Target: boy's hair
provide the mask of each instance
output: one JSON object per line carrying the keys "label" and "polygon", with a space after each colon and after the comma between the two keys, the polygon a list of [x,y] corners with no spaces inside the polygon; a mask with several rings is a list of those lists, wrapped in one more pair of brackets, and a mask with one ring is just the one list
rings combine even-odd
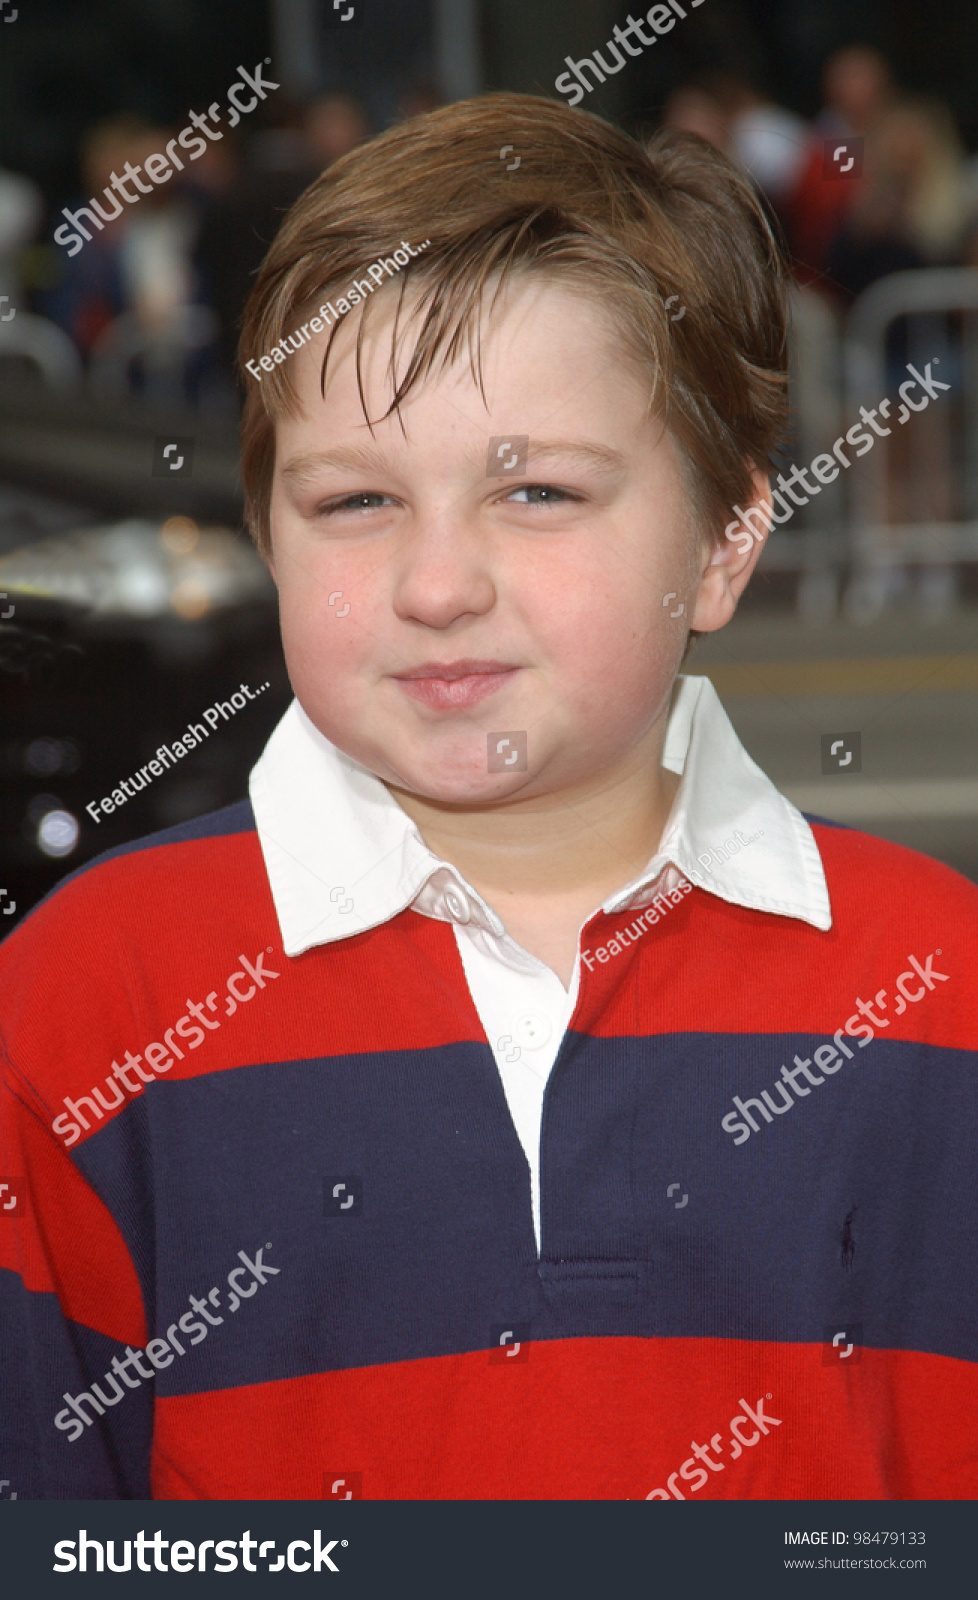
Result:
{"label": "boy's hair", "polygon": [[[398,312],[391,337],[397,341],[406,291],[417,291],[414,348],[387,415],[436,365],[455,360],[464,348],[477,376],[479,320],[487,287],[494,293],[513,273],[546,272],[595,297],[650,377],[650,398],[681,448],[697,519],[719,541],[734,504],[750,497],[750,470],[768,464],[786,423],[786,270],[779,245],[751,180],[698,137],[663,130],[644,146],[592,114],[540,97],[506,93],[458,102],[402,123],[340,158],[307,189],[288,213],[266,257],[246,307],[239,356],[246,395],[242,436],[247,525],[261,552],[268,555],[275,416],[299,409],[287,362],[257,381],[244,370],[309,318],[311,308],[365,276],[368,266],[407,244],[431,243],[397,273]],[[323,366],[322,384],[336,326],[334,322]],[[358,369],[363,330],[364,304],[357,344]]]}

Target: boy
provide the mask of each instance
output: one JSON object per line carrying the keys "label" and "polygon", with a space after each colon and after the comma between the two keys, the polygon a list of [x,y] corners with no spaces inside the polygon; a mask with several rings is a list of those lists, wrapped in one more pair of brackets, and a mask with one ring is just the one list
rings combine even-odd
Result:
{"label": "boy", "polygon": [[730,620],[761,543],[723,535],[735,505],[754,523],[770,500],[765,466],[785,419],[783,280],[776,247],[748,183],[698,141],[664,135],[647,150],[592,116],[528,96],[490,96],[400,125],[332,166],[293,207],[269,253],[246,311],[244,461],[249,523],[279,587],[284,647],[296,697],[253,772],[250,802],[114,851],[69,879],[5,948],[6,1171],[23,1179],[23,1214],[5,1222],[9,1439],[2,1462],[24,1498],[955,1498],[975,1493],[976,1328],[973,1274],[976,1007],[970,982],[978,892],[953,872],[903,849],[800,816],[746,756],[706,679],[676,677],[690,637]]}

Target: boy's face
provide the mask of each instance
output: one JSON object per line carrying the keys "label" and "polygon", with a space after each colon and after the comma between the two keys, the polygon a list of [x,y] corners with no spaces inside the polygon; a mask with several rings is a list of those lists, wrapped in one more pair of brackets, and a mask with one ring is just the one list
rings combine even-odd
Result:
{"label": "boy's face", "polygon": [[[732,544],[714,553],[691,530],[678,452],[659,420],[647,414],[647,392],[592,300],[539,277],[511,287],[482,325],[484,400],[465,358],[425,379],[390,418],[367,428],[358,391],[354,355],[358,318],[349,313],[333,344],[324,400],[318,391],[325,334],[289,359],[302,403],[302,416],[278,420],[271,513],[273,574],[279,589],[284,647],[293,687],[302,707],[325,737],[387,782],[438,803],[468,805],[522,799],[613,779],[637,760],[658,759],[663,717],[690,627],[719,627],[734,608],[727,578],[743,563]],[[362,357],[367,414],[376,419],[390,404],[390,317],[394,285],[371,311]],[[529,437],[529,460],[504,474],[513,450],[486,461],[490,439],[518,443]],[[491,762],[486,752],[489,734],[510,738]]]}

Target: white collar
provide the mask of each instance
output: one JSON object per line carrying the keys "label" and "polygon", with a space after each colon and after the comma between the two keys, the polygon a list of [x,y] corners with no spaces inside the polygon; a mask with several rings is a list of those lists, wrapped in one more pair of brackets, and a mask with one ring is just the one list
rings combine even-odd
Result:
{"label": "white collar", "polygon": [[[380,926],[408,907],[449,922],[469,922],[499,937],[505,931],[497,914],[459,872],[429,849],[416,826],[377,777],[331,744],[294,701],[275,729],[250,777],[250,797],[287,956]],[[663,765],[682,778],[658,851],[638,878],[605,902],[607,913],[650,902],[665,868],[671,864],[700,887],[735,905],[801,919],[826,932],[832,924],[827,888],[816,841],[800,812],[781,794],[745,752],[708,678],[698,676],[678,678],[664,744]]]}

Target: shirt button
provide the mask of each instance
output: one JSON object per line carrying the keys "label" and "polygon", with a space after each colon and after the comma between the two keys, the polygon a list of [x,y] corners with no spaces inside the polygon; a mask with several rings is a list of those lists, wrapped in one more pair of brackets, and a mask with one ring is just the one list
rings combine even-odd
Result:
{"label": "shirt button", "polygon": [[528,1012],[522,1016],[516,1024],[515,1035],[521,1046],[528,1049],[541,1049],[548,1043],[552,1035],[552,1026],[547,1017],[540,1013]]}
{"label": "shirt button", "polygon": [[445,902],[448,910],[453,919],[464,924],[468,923],[471,918],[471,910],[467,902],[456,888],[450,886],[445,892]]}

